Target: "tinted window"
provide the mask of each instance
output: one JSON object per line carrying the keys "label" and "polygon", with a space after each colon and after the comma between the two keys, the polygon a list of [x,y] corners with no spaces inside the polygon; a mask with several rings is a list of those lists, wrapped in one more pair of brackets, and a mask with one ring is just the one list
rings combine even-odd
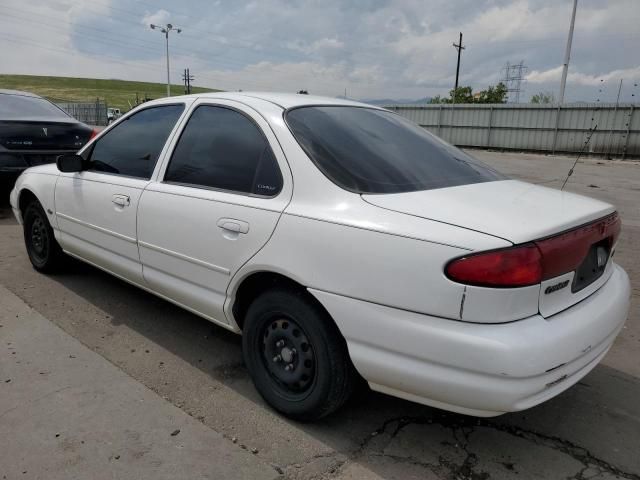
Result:
{"label": "tinted window", "polygon": [[286,114],[286,120],[296,139],[319,169],[332,181],[343,188],[361,193],[393,193],[431,189],[490,181],[505,177],[456,148],[442,141],[422,128],[391,112],[366,108],[334,106],[294,108]]}
{"label": "tinted window", "polygon": [[234,110],[222,107],[200,106],[194,112],[188,122],[174,151],[165,176],[166,181],[269,196],[277,194],[282,187],[282,178],[273,153],[266,139],[258,128],[249,118]]}
{"label": "tinted window", "polygon": [[0,120],[12,120],[26,118],[44,118],[69,119],[68,114],[58,107],[50,102],[42,98],[10,94],[0,94]]}
{"label": "tinted window", "polygon": [[114,127],[95,143],[90,154],[90,170],[143,178],[150,178],[159,155],[168,137],[184,108],[184,105],[167,105],[145,109],[129,117]]}

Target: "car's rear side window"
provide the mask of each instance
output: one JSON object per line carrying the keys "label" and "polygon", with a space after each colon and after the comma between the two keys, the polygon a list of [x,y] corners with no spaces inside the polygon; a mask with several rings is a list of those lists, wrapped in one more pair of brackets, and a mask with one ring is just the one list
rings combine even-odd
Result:
{"label": "car's rear side window", "polygon": [[144,109],[134,114],[115,126],[96,141],[90,152],[89,160],[90,164],[89,170],[147,179],[151,177],[159,156],[171,132],[184,109],[183,103],[174,105],[163,105]]}
{"label": "car's rear side window", "polygon": [[394,113],[378,109],[346,106],[311,106],[291,109],[285,115],[286,121],[295,138],[313,162],[328,178],[341,187],[357,193],[396,193],[440,188],[503,179],[502,175],[456,148],[446,143],[420,127]]}
{"label": "car's rear side window", "polygon": [[17,120],[25,118],[59,119],[70,118],[68,114],[58,107],[47,100],[39,97],[33,97],[24,95],[10,94],[0,94],[0,120]]}
{"label": "car's rear side window", "polygon": [[165,175],[165,181],[199,187],[211,188],[265,196],[275,196],[282,188],[282,178],[277,162],[267,140],[257,125],[245,115],[233,109],[219,106],[202,105],[196,108],[184,129],[173,153]]}

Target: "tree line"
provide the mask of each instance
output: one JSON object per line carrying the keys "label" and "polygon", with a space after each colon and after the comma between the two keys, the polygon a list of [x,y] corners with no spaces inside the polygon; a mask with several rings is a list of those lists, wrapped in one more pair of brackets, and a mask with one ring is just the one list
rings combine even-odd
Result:
{"label": "tree line", "polygon": [[[443,97],[439,95],[431,98],[429,104],[498,104],[507,102],[508,92],[506,85],[500,81],[497,85],[488,87],[487,89],[478,91],[474,93],[471,86],[463,86],[450,90],[448,97]],[[530,103],[537,104],[550,104],[555,103],[555,95],[551,92],[539,92],[531,97]]]}

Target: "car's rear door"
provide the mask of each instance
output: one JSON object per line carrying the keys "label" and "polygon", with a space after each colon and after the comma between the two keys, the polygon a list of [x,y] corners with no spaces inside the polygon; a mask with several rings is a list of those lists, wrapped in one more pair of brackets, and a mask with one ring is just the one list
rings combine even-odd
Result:
{"label": "car's rear door", "polygon": [[80,173],[62,173],[56,185],[55,196],[56,217],[60,244],[67,251],[128,280],[138,283],[143,282],[137,243],[137,208],[141,193],[148,184],[157,161],[172,131],[185,108],[183,104],[154,106],[138,111],[105,133],[84,153],[89,167]]}
{"label": "car's rear door", "polygon": [[194,105],[190,116],[174,141],[175,146],[169,154],[157,182],[150,183],[143,193],[140,201],[138,217],[139,247],[145,282],[157,292],[200,314],[220,322],[226,322],[223,310],[227,287],[234,273],[267,242],[291,196],[292,183],[286,160],[268,124],[255,110],[241,103],[225,100],[206,100]]}

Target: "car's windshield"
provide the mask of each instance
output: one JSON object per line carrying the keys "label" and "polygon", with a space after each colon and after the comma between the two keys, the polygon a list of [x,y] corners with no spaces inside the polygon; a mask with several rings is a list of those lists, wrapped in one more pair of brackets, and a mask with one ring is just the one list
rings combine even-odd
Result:
{"label": "car's windshield", "polygon": [[359,193],[395,193],[448,187],[504,179],[504,176],[455,147],[451,146],[415,124],[393,113],[379,109],[345,106],[311,106],[292,109],[286,113],[286,121],[296,139],[319,169],[331,180],[342,188]]}
{"label": "car's windshield", "polygon": [[50,102],[42,98],[23,95],[7,94],[0,94],[0,120],[18,120],[24,118],[59,118],[68,116],[63,110]]}

